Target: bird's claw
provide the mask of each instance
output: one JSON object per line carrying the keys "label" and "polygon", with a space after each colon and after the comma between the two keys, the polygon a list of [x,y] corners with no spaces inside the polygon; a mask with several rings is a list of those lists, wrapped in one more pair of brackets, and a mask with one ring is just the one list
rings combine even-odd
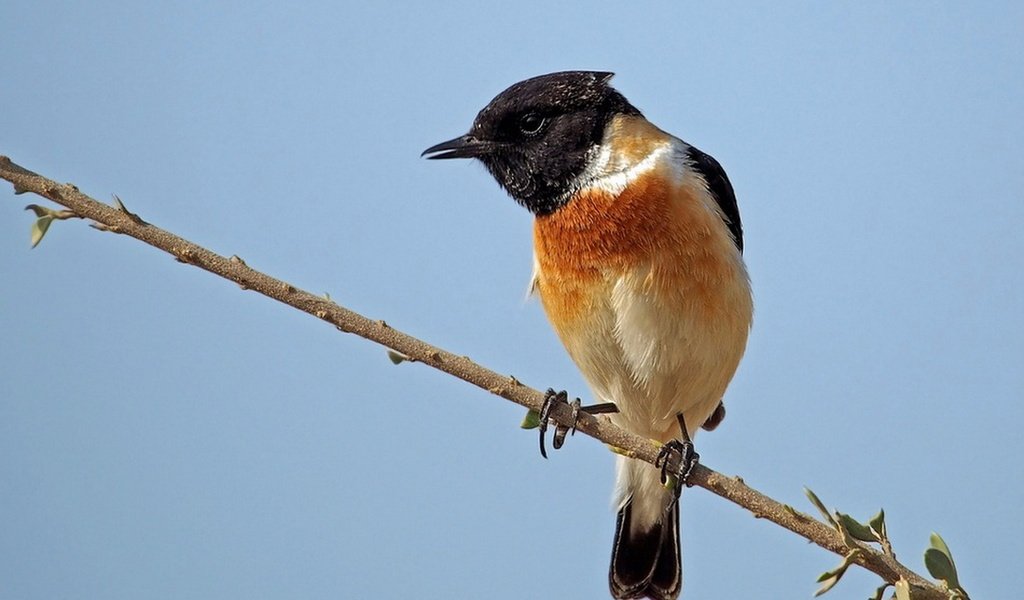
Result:
{"label": "bird's claw", "polygon": [[[700,458],[689,435],[681,414],[677,416],[681,431],[681,438],[670,441],[662,446],[655,461],[655,467],[660,469],[660,480],[663,485],[667,483],[669,475],[675,478],[674,494],[677,499],[683,486],[690,487],[689,479]],[[673,472],[669,469],[673,453],[679,454],[678,468]]]}
{"label": "bird's claw", "polygon": [[555,449],[559,449],[563,446],[567,434],[572,435],[576,432],[576,425],[581,411],[593,415],[618,412],[616,405],[612,403],[604,403],[582,407],[579,397],[569,403],[567,391],[556,392],[550,388],[546,392],[544,402],[540,411],[539,420],[539,438],[540,450],[542,457],[547,458],[545,443],[545,438],[551,411],[555,403],[563,403],[569,405],[572,411],[572,425],[568,427],[555,423],[552,445]]}
{"label": "bird's claw", "polygon": [[542,457],[546,459],[547,455],[545,445],[545,440],[550,412],[555,403],[559,402],[563,403],[567,403],[568,396],[566,391],[555,392],[551,387],[545,392],[545,399],[540,410],[539,421],[539,438],[540,450]]}

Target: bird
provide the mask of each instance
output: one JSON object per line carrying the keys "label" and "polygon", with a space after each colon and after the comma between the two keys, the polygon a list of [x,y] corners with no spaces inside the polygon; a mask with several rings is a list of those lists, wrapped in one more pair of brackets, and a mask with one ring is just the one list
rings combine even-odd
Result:
{"label": "bird", "polygon": [[[596,398],[618,409],[606,417],[624,429],[662,444],[663,456],[674,449],[685,455],[698,428],[713,429],[725,416],[723,396],[743,357],[753,317],[753,296],[743,256],[743,231],[733,186],[719,162],[696,147],[658,128],[609,83],[614,73],[601,71],[563,71],[525,79],[500,92],[477,114],[468,133],[428,148],[422,155],[432,159],[478,159],[509,196],[532,213],[534,255],[530,291],[538,295],[546,316]],[[678,492],[665,485],[665,473],[648,464],[618,454],[614,504],[617,514],[609,577],[610,595],[617,599],[647,598],[669,600],[679,597],[683,585]],[[548,391],[548,401],[565,401],[566,394]],[[678,473],[685,480],[690,463]]]}

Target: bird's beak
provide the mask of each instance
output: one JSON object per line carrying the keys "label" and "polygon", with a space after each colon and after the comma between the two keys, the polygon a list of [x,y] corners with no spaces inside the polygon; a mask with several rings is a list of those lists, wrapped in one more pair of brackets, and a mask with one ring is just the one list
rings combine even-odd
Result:
{"label": "bird's beak", "polygon": [[477,158],[491,151],[494,144],[485,140],[481,140],[470,134],[467,134],[432,146],[424,151],[421,155],[431,159],[470,158]]}

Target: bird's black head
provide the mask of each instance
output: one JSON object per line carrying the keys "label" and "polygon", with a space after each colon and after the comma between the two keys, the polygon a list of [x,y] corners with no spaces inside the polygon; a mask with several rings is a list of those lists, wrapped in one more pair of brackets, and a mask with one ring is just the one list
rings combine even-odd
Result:
{"label": "bird's black head", "polygon": [[639,111],[608,83],[613,74],[605,72],[567,71],[540,76],[514,84],[494,98],[477,116],[469,133],[427,149],[423,154],[432,159],[461,158],[476,158],[482,161],[501,186],[518,202],[537,215],[551,214],[568,201],[574,184],[583,172],[590,154],[601,142],[606,124],[617,114],[640,115]]}

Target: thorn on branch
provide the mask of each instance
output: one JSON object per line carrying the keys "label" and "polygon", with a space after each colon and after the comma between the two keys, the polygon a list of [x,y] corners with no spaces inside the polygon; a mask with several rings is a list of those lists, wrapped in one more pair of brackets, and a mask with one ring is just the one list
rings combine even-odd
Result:
{"label": "thorn on branch", "polygon": [[[116,203],[118,209],[127,216],[134,222],[139,225],[148,225],[148,223],[143,220],[135,213],[129,211],[118,196],[114,193],[113,197]],[[77,188],[74,189],[77,191]]]}

